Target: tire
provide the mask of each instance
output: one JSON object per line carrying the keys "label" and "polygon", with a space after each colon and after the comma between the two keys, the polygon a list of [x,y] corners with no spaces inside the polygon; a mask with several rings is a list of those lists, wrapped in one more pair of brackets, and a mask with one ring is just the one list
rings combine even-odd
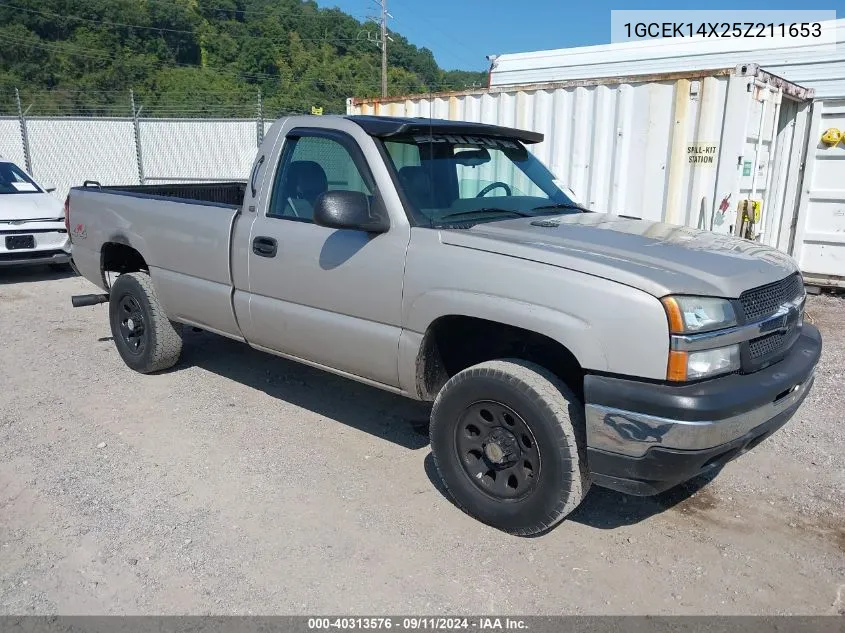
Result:
{"label": "tire", "polygon": [[437,469],[444,484],[460,508],[480,521],[509,533],[524,536],[545,532],[560,522],[581,503],[590,486],[585,456],[585,422],[583,405],[568,387],[549,371],[539,365],[516,359],[505,359],[481,363],[458,373],[447,382],[437,396],[432,411],[430,433],[432,452]]}
{"label": "tire", "polygon": [[116,279],[110,290],[109,312],[112,335],[119,354],[128,367],[143,374],[169,369],[179,360],[182,348],[182,325],[169,320],[157,298],[151,279],[146,272],[123,273]]}

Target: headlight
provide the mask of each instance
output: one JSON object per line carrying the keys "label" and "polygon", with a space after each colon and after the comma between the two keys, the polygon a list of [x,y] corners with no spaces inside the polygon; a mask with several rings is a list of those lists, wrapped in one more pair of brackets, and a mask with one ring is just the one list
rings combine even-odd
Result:
{"label": "headlight", "polygon": [[687,334],[704,332],[729,327],[736,325],[736,319],[732,304],[727,300],[718,298],[687,296],[672,296],[661,299],[668,318],[670,331],[673,334]]}
{"label": "headlight", "polygon": [[[692,335],[731,327],[737,324],[735,312],[729,300],[718,298],[690,296],[670,296],[661,299],[667,316],[670,333],[674,335]],[[670,349],[667,370],[667,380],[680,382],[711,377],[739,370],[741,365],[739,344],[704,350],[686,351]]]}
{"label": "headlight", "polygon": [[687,352],[681,351],[671,351],[668,365],[667,378],[672,381],[685,381],[705,378],[736,371],[740,369],[740,355],[739,344],[708,350]]}

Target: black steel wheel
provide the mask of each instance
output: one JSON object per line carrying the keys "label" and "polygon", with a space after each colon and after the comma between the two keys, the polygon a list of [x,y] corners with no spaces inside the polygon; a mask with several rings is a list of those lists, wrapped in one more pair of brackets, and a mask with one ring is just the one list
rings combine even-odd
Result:
{"label": "black steel wheel", "polygon": [[178,361],[182,348],[181,325],[170,321],[157,298],[153,284],[148,274],[141,272],[121,274],[115,281],[110,290],[109,312],[111,329],[116,348],[124,361],[129,367],[142,373],[148,373],[170,368]]}
{"label": "black steel wheel", "polygon": [[458,506],[472,516],[490,525],[517,535],[531,535],[546,531],[561,521],[580,504],[590,486],[585,457],[585,428],[583,404],[564,383],[543,367],[516,358],[481,363],[456,374],[442,388],[434,403],[430,429],[432,453],[440,476]]}
{"label": "black steel wheel", "polygon": [[484,493],[496,499],[503,500],[523,498],[533,491],[541,474],[540,456],[535,436],[518,412],[507,405],[497,401],[481,401],[468,405],[455,428],[455,448],[464,470],[474,484]]}
{"label": "black steel wheel", "polygon": [[150,333],[145,326],[143,311],[137,299],[129,293],[125,293],[118,299],[119,309],[119,329],[121,338],[128,352],[135,355],[140,355],[145,351],[148,338],[150,337]]}

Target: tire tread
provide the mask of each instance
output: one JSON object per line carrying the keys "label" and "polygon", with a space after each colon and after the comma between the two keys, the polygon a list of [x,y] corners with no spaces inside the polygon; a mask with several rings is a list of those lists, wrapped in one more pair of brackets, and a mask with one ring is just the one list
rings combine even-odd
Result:
{"label": "tire tread", "polygon": [[152,350],[145,364],[135,370],[143,373],[150,373],[169,369],[177,363],[181,355],[183,339],[182,339],[181,324],[172,322],[167,316],[157,297],[152,280],[146,272],[133,272],[121,274],[115,284],[119,282],[121,278],[129,278],[135,281],[144,295],[150,309],[150,327],[154,330],[151,342]]}
{"label": "tire tread", "polygon": [[[477,377],[489,377],[504,381],[530,395],[532,400],[548,412],[550,419],[557,423],[553,425],[561,452],[564,456],[563,463],[568,462],[572,484],[569,495],[562,495],[556,506],[541,519],[533,524],[519,529],[504,529],[509,533],[520,536],[528,536],[548,531],[560,522],[578,506],[586,495],[590,485],[586,459],[586,444],[584,419],[572,421],[568,405],[579,401],[570,388],[550,371],[540,365],[519,359],[508,358],[484,362],[457,373],[444,385],[434,402],[431,417],[432,435],[439,419],[437,414],[442,395],[448,390],[466,380]],[[466,513],[472,515],[458,500],[450,491],[452,497],[460,509]],[[441,472],[437,454],[433,452],[435,467]],[[448,485],[444,479],[443,484],[449,490]],[[576,447],[575,453],[570,449]]]}

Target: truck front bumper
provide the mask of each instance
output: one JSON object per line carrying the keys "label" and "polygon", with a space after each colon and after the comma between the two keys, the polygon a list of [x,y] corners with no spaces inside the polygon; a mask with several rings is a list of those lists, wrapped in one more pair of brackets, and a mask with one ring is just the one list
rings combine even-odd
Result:
{"label": "truck front bumper", "polygon": [[814,326],[805,324],[799,337],[786,357],[770,367],[752,374],[735,374],[687,385],[677,386],[589,374],[585,379],[585,388],[588,465],[594,484],[640,496],[657,494],[700,474],[719,467],[757,445],[787,422],[802,403],[813,383],[815,369],[821,353],[821,336]]}

